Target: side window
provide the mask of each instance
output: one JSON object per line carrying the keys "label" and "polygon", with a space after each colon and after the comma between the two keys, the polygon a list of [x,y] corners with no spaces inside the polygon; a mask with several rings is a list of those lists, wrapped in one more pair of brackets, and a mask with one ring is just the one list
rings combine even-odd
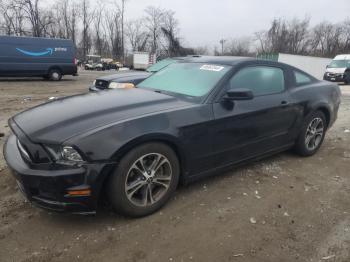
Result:
{"label": "side window", "polygon": [[297,85],[298,86],[308,84],[313,82],[313,80],[308,76],[300,72],[296,71],[294,71],[295,80]]}
{"label": "side window", "polygon": [[283,70],[279,68],[275,67],[263,66],[256,66],[252,67],[248,67],[244,68],[237,73],[231,78],[230,83],[230,88],[246,88],[252,90],[254,96],[258,96],[270,94],[278,93],[282,92],[285,88],[285,83]]}

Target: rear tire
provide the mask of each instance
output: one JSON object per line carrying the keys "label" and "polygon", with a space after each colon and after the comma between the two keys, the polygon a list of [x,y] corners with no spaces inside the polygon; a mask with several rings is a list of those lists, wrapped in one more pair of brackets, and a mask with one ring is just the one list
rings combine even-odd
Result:
{"label": "rear tire", "polygon": [[327,127],[327,123],[325,115],[320,111],[315,111],[308,116],[305,120],[299,136],[297,139],[295,146],[295,150],[299,155],[304,156],[312,156],[318,151],[322,144],[326,133]]}
{"label": "rear tire", "polygon": [[51,69],[48,76],[50,80],[55,81],[60,81],[62,77],[62,74],[60,70],[58,69]]}
{"label": "rear tire", "polygon": [[174,151],[168,146],[162,143],[147,143],[133,149],[122,158],[116,169],[111,176],[108,182],[108,196],[114,210],[120,214],[131,217],[142,217],[153,213],[162,207],[169,199],[173,194],[178,184],[180,173],[180,167],[178,159]]}

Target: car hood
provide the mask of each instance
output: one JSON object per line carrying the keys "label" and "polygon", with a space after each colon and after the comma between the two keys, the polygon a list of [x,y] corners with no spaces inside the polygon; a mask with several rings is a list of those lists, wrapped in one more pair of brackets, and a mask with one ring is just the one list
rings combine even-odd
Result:
{"label": "car hood", "polygon": [[331,73],[341,74],[345,72],[346,68],[327,68],[326,72]]}
{"label": "car hood", "polygon": [[144,115],[171,109],[185,107],[193,104],[174,97],[148,90],[140,89],[117,89],[109,92],[91,93],[63,98],[38,106],[23,112],[11,118],[16,124],[29,138],[32,142],[53,144],[62,143],[70,138],[98,128]]}
{"label": "car hood", "polygon": [[148,72],[141,72],[133,71],[131,72],[124,72],[116,74],[105,76],[97,78],[97,80],[114,81],[123,81],[135,78],[136,77],[143,77],[145,78],[152,74]]}

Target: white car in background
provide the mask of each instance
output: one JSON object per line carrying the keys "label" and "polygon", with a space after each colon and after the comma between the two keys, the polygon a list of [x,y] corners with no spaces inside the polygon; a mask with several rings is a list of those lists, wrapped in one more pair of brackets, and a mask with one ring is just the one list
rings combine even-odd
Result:
{"label": "white car in background", "polygon": [[326,71],[324,75],[324,80],[335,82],[345,82],[346,84],[350,84],[350,54],[344,54],[336,56],[332,61],[331,64],[328,65]]}

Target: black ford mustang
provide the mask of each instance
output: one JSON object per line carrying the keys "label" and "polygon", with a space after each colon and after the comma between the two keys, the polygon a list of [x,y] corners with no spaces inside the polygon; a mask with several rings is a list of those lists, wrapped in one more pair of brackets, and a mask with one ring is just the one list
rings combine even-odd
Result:
{"label": "black ford mustang", "polygon": [[337,85],[317,80],[308,74],[293,67],[275,62],[215,57],[174,63],[143,81],[134,89],[124,89],[74,96],[50,102],[18,114],[8,121],[14,134],[9,137],[4,148],[4,155],[25,196],[35,204],[49,209],[79,213],[95,213],[98,197],[105,191],[116,212],[136,217],[151,214],[165,204],[174,192],[180,180],[185,183],[203,176],[215,173],[237,164],[293,148],[302,156],[312,156],[320,148],[327,130],[336,121],[340,100],[340,91]]}

